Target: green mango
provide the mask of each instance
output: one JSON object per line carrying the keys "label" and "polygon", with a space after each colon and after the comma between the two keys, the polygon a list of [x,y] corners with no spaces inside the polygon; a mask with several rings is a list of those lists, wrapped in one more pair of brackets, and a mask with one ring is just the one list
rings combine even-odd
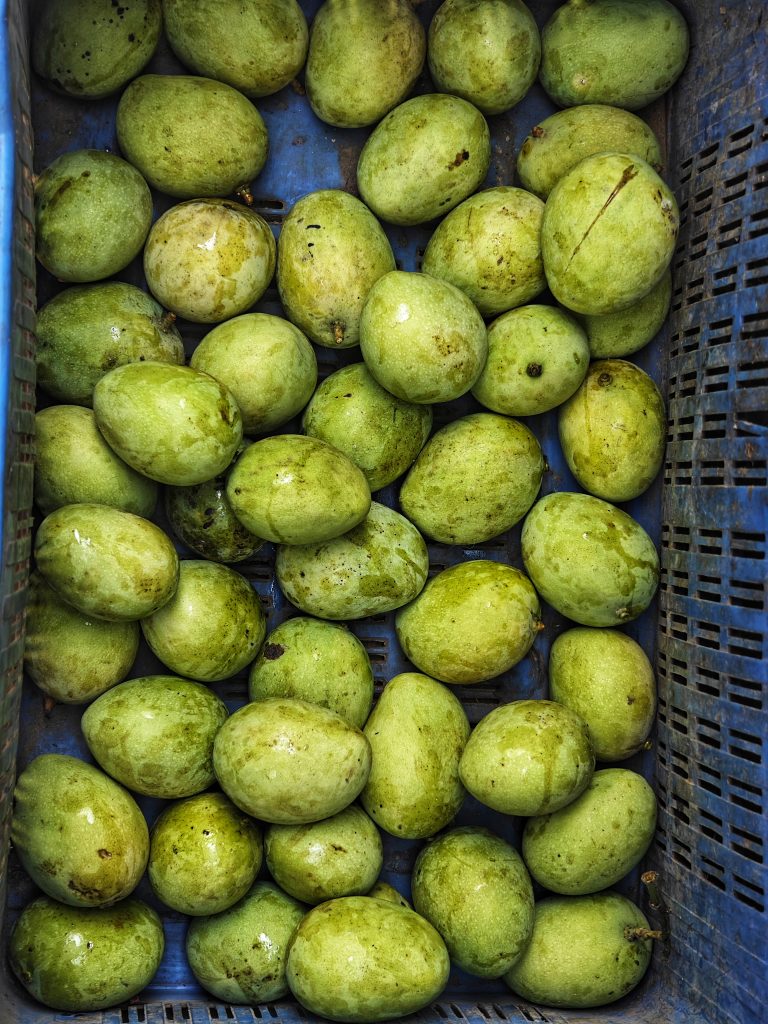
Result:
{"label": "green mango", "polygon": [[596,316],[580,316],[579,320],[587,334],[591,358],[620,358],[633,354],[650,342],[658,333],[665,321],[671,305],[672,285],[671,273],[668,268],[658,282],[645,296],[624,310]]}
{"label": "green mango", "polygon": [[643,108],[670,89],[685,67],[689,46],[688,26],[681,12],[667,0],[569,0],[557,9],[543,28],[540,80],[547,93],[558,105],[566,107],[586,103],[605,103],[632,110]]}
{"label": "green mango", "polygon": [[482,543],[508,530],[528,512],[539,491],[545,467],[544,456],[534,435],[527,427],[515,420],[489,413],[475,413],[455,420],[440,429],[427,443],[403,482],[399,498],[403,513],[426,535],[440,542],[468,547]]}
{"label": "green mango", "polygon": [[404,473],[414,461],[429,436],[433,420],[431,407],[403,401],[393,395],[376,382],[364,363],[355,363],[336,370],[319,385],[303,414],[302,428],[306,434],[322,439],[340,450],[363,471],[372,493],[387,486]]}
{"label": "green mango", "polygon": [[645,530],[629,515],[611,504],[589,495],[567,492],[555,492],[539,500],[530,511],[523,525],[521,540],[522,557],[526,570],[542,598],[559,612],[577,623],[588,626],[615,626],[636,618],[648,607],[656,591],[659,578],[659,560],[656,548]]}
{"label": "green mango", "polygon": [[60,281],[77,283],[97,281],[120,272],[139,254],[149,231],[152,219],[152,198],[146,181],[132,165],[111,153],[90,149],[66,152],[49,164],[36,180],[34,192],[36,240],[36,255],[41,264]]}
{"label": "green mango", "polygon": [[129,793],[96,767],[72,756],[51,753],[37,756],[18,776],[14,793],[14,808],[11,826],[11,840],[21,865],[44,893],[61,902],[72,906],[93,908],[110,906],[128,895],[135,889],[146,867],[149,851],[149,837],[146,822],[138,806]]}
{"label": "green mango", "polygon": [[634,364],[623,359],[593,360],[584,380],[575,393],[558,410],[558,428],[561,447],[569,468],[580,485],[589,493],[612,502],[626,502],[645,492],[657,476],[663,464],[667,429],[666,409],[660,391],[650,376]]}
{"label": "green mango", "polygon": [[387,683],[364,728],[372,749],[372,769],[360,798],[363,806],[374,821],[387,832],[401,838],[423,838],[431,836],[450,823],[461,807],[466,794],[458,776],[459,760],[470,732],[469,722],[460,701],[446,687],[422,674],[411,672],[397,675]]}
{"label": "green mango", "polygon": [[242,417],[232,394],[211,376],[188,367],[156,362],[139,362],[116,367],[98,381],[93,393],[93,407],[97,426],[112,449],[126,462],[141,474],[165,484],[187,486],[206,482],[228,467],[242,439]]}
{"label": "green mango", "polygon": [[586,723],[570,709],[549,700],[517,700],[494,708],[473,728],[460,762],[460,777],[466,789],[482,803],[505,814],[532,816],[555,811],[576,799],[588,785],[595,767],[595,757]]}
{"label": "green mango", "polygon": [[81,728],[88,747],[101,768],[133,792],[165,799],[187,797],[208,788],[215,780],[212,762],[213,741],[216,733],[228,714],[225,704],[205,685],[177,677],[152,675],[133,679],[114,687],[94,701],[85,711],[81,720]]}
{"label": "green mango", "polygon": [[296,0],[251,0],[247,5],[238,0],[163,0],[164,29],[171,47],[181,62],[198,74],[225,82],[252,99],[276,93],[294,79],[304,65],[309,35],[306,19]]}
{"label": "green mango", "polygon": [[251,435],[268,433],[283,425],[302,410],[313,394],[317,381],[317,361],[313,347],[301,331],[282,317],[261,313],[253,313],[236,317],[217,326],[200,341],[190,359],[190,367],[211,375],[228,389],[236,400],[242,416],[244,433]]}
{"label": "green mango", "polygon": [[303,545],[282,545],[277,551],[275,568],[278,584],[289,601],[305,613],[330,620],[353,620],[383,613],[402,606],[416,597],[427,579],[429,560],[426,544],[416,528],[404,516],[377,502],[371,502],[370,510],[362,522],[344,534],[327,542]]}
{"label": "green mango", "polygon": [[408,909],[412,909],[411,905],[394,887],[383,881],[378,881],[369,891],[366,895],[372,898],[382,899]]}
{"label": "green mango", "polygon": [[68,704],[87,703],[125,678],[128,674],[138,652],[140,629],[137,622],[106,622],[86,616],[62,600],[38,572],[32,572],[28,580],[24,648],[24,668],[33,682],[56,701]]}
{"label": "green mango", "polygon": [[438,572],[427,584],[416,599],[398,611],[395,620],[396,634],[405,654],[418,669],[436,679],[452,684],[473,684],[494,678],[515,665],[528,653],[541,626],[539,601],[532,584],[520,570],[499,562],[481,559],[461,562]]}
{"label": "green mango", "polygon": [[72,504],[56,510],[44,519],[37,531],[34,550],[38,570],[55,592],[84,615],[115,622],[138,620],[160,608],[172,597],[178,583],[179,561],[171,541],[159,527],[144,518],[102,505]]}
{"label": "green mango", "polygon": [[315,342],[328,348],[349,348],[359,343],[359,323],[363,305],[372,286],[384,274],[395,270],[395,260],[390,243],[381,226],[367,207],[353,195],[338,189],[314,191],[300,199],[292,208],[282,225],[278,242],[277,285],[286,315]]}
{"label": "green mango", "polygon": [[167,806],[157,819],[152,829],[148,873],[150,883],[155,894],[164,904],[181,913],[193,916],[204,916],[221,913],[244,897],[254,882],[264,858],[261,832],[256,822],[238,810],[223,794],[214,792],[195,795]]}
{"label": "green mango", "polygon": [[571,708],[586,722],[598,761],[606,762],[622,761],[641,750],[654,723],[656,704],[656,687],[653,669],[648,658],[638,643],[623,633],[613,629],[578,627],[561,632],[552,645],[549,662],[549,690],[551,698]]}
{"label": "green mango", "polygon": [[369,714],[373,700],[374,678],[370,660],[363,644],[346,626],[306,617],[295,617],[281,623],[270,632],[250,670],[248,684],[249,700],[255,701],[268,697],[292,697],[318,704],[335,712],[358,728],[362,728]]}
{"label": "green mango", "polygon": [[265,854],[267,866],[272,876],[281,888],[295,898],[312,905],[342,896],[366,894],[378,878],[383,862],[383,846],[381,836],[375,825],[361,808],[353,804],[327,819],[307,824],[272,824],[265,833]]}
{"label": "green mango", "polygon": [[335,1021],[368,1023],[396,1019],[426,1007],[438,997],[447,983],[450,964],[445,944],[432,926],[414,911],[383,900],[362,896],[351,896],[329,901],[311,910],[299,924],[288,950],[286,973],[291,991],[300,1004],[312,1013]]}
{"label": "green mango", "polygon": [[157,361],[179,364],[184,363],[184,349],[178,329],[174,326],[175,314],[165,314],[162,308],[152,297],[133,285],[121,282],[107,282],[68,288],[57,294],[37,311],[36,342],[37,384],[56,401],[91,406],[94,385],[108,370],[128,362]]}
{"label": "green mango", "polygon": [[318,544],[347,532],[363,520],[370,508],[370,490],[363,474],[346,456],[320,439],[285,433],[256,441],[243,453],[228,477],[226,493],[235,515],[248,530],[265,540],[292,545]]}
{"label": "green mango", "polygon": [[520,0],[487,0],[483,4],[473,0],[444,0],[430,23],[428,42],[428,62],[432,78],[438,90],[459,96],[471,102],[488,116],[502,113],[521,101],[535,81],[541,57],[541,43],[537,25],[527,6]]}
{"label": "green mango", "polygon": [[104,504],[147,518],[153,514],[157,499],[157,484],[138,473],[119,458],[109,446],[98,429],[93,411],[73,404],[44,408],[35,415],[36,451],[34,473],[34,499],[43,516],[64,505],[76,503]]}
{"label": "green mango", "polygon": [[563,176],[554,187],[546,203],[541,227],[541,246],[547,282],[556,299],[570,310],[587,315],[599,315],[617,312],[637,302],[656,285],[669,266],[675,247],[679,225],[679,210],[673,193],[651,166],[637,156],[621,153],[600,153],[585,158]]}
{"label": "green mango", "polygon": [[572,1009],[602,1006],[619,999],[638,985],[650,964],[651,944],[648,938],[635,938],[635,929],[648,929],[648,920],[631,901],[616,893],[608,892],[578,897],[556,896],[543,899],[536,904],[533,934],[530,942],[520,958],[503,978],[517,995],[536,1004]]}
{"label": "green mango", "polygon": [[256,591],[246,578],[232,568],[207,560],[181,560],[178,586],[174,595],[162,608],[142,619],[141,627],[144,638],[155,655],[174,672],[204,682],[214,682],[231,677],[247,666],[254,658],[266,634],[266,616]]}
{"label": "green mango", "polygon": [[304,915],[306,908],[268,881],[257,881],[246,895],[229,909],[208,917],[196,917],[191,920],[186,935],[186,956],[192,972],[202,987],[222,1001],[239,1005],[253,1005],[269,1003],[287,994],[288,987],[285,975],[285,959],[287,947],[295,929]]}
{"label": "green mango", "polygon": [[537,415],[555,408],[572,395],[582,382],[589,366],[590,351],[585,332],[571,315],[555,307],[534,304],[516,308],[499,317],[488,326],[488,360],[471,392],[477,400],[493,411],[513,416]]}
{"label": "green mango", "polygon": [[45,0],[31,21],[32,37],[31,57],[33,69],[56,90],[81,99],[98,99],[116,92],[142,70],[155,51],[162,29],[161,0],[138,0],[127,5],[106,4],[101,0]]}
{"label": "green mango", "polygon": [[360,325],[361,352],[369,372],[380,385],[403,401],[425,404],[450,401],[466,393],[476,383],[487,357],[487,334],[481,315],[469,298],[454,285],[422,273],[394,271],[381,277],[372,288],[364,305]]}
{"label": "green mango", "polygon": [[638,864],[648,849],[655,832],[657,805],[653,791],[643,777],[628,769],[610,768],[595,772],[583,793],[565,807],[544,816],[529,818],[523,833],[522,851],[525,862],[534,879],[551,892],[568,895],[583,895],[600,891],[616,884]]}
{"label": "green mango", "polygon": [[268,136],[264,121],[255,106],[237,90],[221,82],[196,76],[146,74],[134,80],[122,94],[116,113],[117,138],[123,155],[139,170],[152,187],[168,195],[184,199],[230,195],[248,185],[263,169],[268,154]]}
{"label": "green mango", "polygon": [[444,833],[419,851],[413,870],[412,887],[415,909],[435,927],[445,942],[453,962],[469,973],[484,978],[500,978],[520,956],[531,936],[534,917],[534,898],[531,880],[520,855],[503,839],[484,828],[464,826]]}
{"label": "green mango", "polygon": [[530,301],[545,289],[546,283],[541,254],[540,235],[544,206],[541,200],[519,188],[500,186],[476,193],[457,206],[438,224],[427,245],[422,262],[423,272],[452,284],[462,290],[475,304],[483,317],[490,317]]}
{"label": "green mango", "polygon": [[437,93],[417,96],[395,107],[373,130],[362,149],[357,166],[357,183],[362,199],[381,220],[400,225],[421,224],[443,216],[477,190],[486,177],[490,164],[490,132],[484,117],[475,106],[456,96]]}
{"label": "green mango", "polygon": [[306,91],[312,110],[321,120],[334,126],[361,127],[373,124],[404,99],[412,89],[423,67],[426,51],[426,33],[408,0],[357,0],[352,5],[345,0],[324,0],[311,25],[306,67]]}
{"label": "green mango", "polygon": [[[247,813],[266,822],[281,824],[300,824],[329,817],[345,808],[358,796],[366,781],[371,767],[370,744],[361,731],[331,710],[299,699],[275,697],[247,704],[233,713],[220,728],[214,744],[214,767],[220,786],[235,804]],[[312,778],[311,787],[305,782]]]}
{"label": "green mango", "polygon": [[613,152],[635,154],[661,173],[662,158],[659,142],[651,128],[640,118],[627,110],[604,104],[590,103],[557,111],[535,126],[523,142],[517,157],[517,173],[523,187],[541,198],[546,199],[557,181],[583,159],[596,153]]}
{"label": "green mango", "polygon": [[261,216],[239,203],[226,199],[204,198],[186,201],[170,208],[153,225],[146,242],[143,260],[144,272],[150,291],[166,308],[194,323],[218,323],[245,312],[261,298],[273,277],[276,261],[276,243],[270,227]]}
{"label": "green mango", "polygon": [[43,896],[26,905],[14,926],[9,943],[10,966],[15,976],[34,999],[55,1010],[76,1013],[108,1009],[133,998],[149,984],[158,970],[164,950],[163,926],[158,914],[150,907],[137,899],[128,899],[113,907],[98,909],[69,907]]}

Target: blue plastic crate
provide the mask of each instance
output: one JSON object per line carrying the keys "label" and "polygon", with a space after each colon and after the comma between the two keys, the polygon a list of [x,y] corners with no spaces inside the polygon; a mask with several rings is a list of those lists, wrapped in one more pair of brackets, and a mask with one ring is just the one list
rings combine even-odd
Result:
{"label": "blue plastic crate", "polygon": [[[671,940],[655,952],[652,969],[634,994],[603,1010],[570,1013],[522,1005],[502,982],[482,983],[455,970],[440,1002],[411,1019],[447,1022],[665,1022],[725,1024],[762,1021],[768,1004],[765,845],[766,629],[766,477],[768,473],[768,90],[764,70],[767,36],[762,2],[678,2],[693,32],[690,64],[672,93],[644,112],[667,147],[665,176],[676,192],[682,214],[671,317],[659,338],[633,358],[656,379],[669,401],[669,442],[663,474],[642,498],[626,506],[661,546],[662,578],[657,602],[628,630],[656,660],[660,709],[651,751],[629,763],[653,780],[660,802],[659,831],[644,867],[657,869],[670,911]],[[30,116],[24,3],[11,0],[2,7],[6,63],[0,103],[0,169],[3,191],[0,226],[6,263],[0,294],[7,331],[0,382],[6,414],[0,445],[4,444],[2,625],[3,723],[0,757],[3,838],[6,834],[17,741],[19,769],[43,751],[72,752],[91,760],[79,731],[80,708],[47,705],[37,688],[21,681],[23,599],[31,532],[31,448],[34,368],[32,338],[35,270],[30,212],[32,134],[38,171],[63,151],[86,146],[115,149],[114,98],[87,104],[56,95],[34,80]],[[367,132],[329,128],[313,117],[300,89],[290,87],[257,103],[269,128],[271,156],[256,186],[256,208],[277,230],[296,199],[317,187],[355,189],[356,159]],[[292,1001],[256,1008],[222,1006],[199,989],[182,952],[186,918],[164,910],[168,950],[155,980],[139,1002],[105,1013],[71,1015],[40,1009],[0,967],[0,1021],[41,1024],[57,1021],[109,1024],[313,1019]],[[494,684],[456,688],[473,723],[498,704],[523,696],[545,696],[548,649],[566,621],[547,609],[544,631],[528,658]],[[514,157],[530,128],[555,109],[537,85],[519,106],[491,120],[494,154],[486,186],[514,183]],[[391,615],[351,624],[370,654],[378,685],[409,666],[394,640]],[[293,613],[272,579],[272,548],[266,545],[251,562],[237,567],[254,581],[273,626]],[[550,461],[542,492],[579,489],[564,464],[552,414],[529,419]],[[430,544],[431,571],[471,556],[520,562],[519,529],[469,552]],[[385,837],[385,877],[404,892],[419,844]],[[401,268],[415,271],[432,227],[387,229]],[[8,866],[7,928],[35,890],[11,856]],[[520,822],[505,822],[468,798],[459,821],[485,824],[517,843]],[[321,375],[360,358],[357,350],[334,353],[317,349]],[[232,709],[245,701],[245,673],[215,688]],[[436,426],[475,407],[467,398],[436,408]],[[37,301],[45,301],[61,287],[38,266]],[[658,922],[634,872],[623,887]],[[162,43],[149,71],[181,70]],[[533,0],[528,4],[541,26],[557,4],[554,0]],[[159,669],[159,662],[143,647],[134,675]],[[190,351],[206,330],[198,325],[181,325]],[[272,288],[255,308],[280,313],[277,292]],[[426,0],[417,6],[426,22],[439,4]],[[161,802],[140,800],[151,822]],[[142,283],[137,264],[118,277]],[[156,215],[173,202],[156,194]],[[305,0],[302,7],[311,18],[319,0]],[[145,881],[137,894],[155,903]],[[395,502],[395,486],[378,497]],[[430,89],[425,73],[416,90]]]}

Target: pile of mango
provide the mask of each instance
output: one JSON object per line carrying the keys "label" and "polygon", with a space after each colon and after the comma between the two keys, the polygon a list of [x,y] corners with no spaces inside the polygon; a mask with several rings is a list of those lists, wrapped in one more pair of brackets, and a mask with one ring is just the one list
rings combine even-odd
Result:
{"label": "pile of mango", "polygon": [[[115,125],[121,153],[77,149],[58,156],[35,182],[37,259],[63,286],[39,311],[35,569],[30,578],[25,663],[30,679],[54,702],[85,706],[80,729],[94,761],[54,752],[38,755],[18,776],[12,834],[16,857],[43,893],[19,914],[9,943],[13,973],[37,1000],[60,1011],[93,1011],[128,1001],[152,982],[165,951],[160,914],[134,892],[146,874],[157,905],[189,917],[186,958],[201,986],[220,1001],[257,1005],[291,994],[312,1014],[350,1023],[392,1019],[425,1007],[444,991],[453,965],[480,979],[503,979],[517,996],[551,1007],[597,1007],[626,995],[646,974],[653,932],[641,909],[613,888],[641,861],[654,835],[657,802],[647,781],[621,763],[645,747],[655,714],[655,678],[646,652],[620,628],[649,609],[660,577],[655,543],[620,505],[646,492],[664,461],[665,407],[653,379],[627,358],[656,338],[669,309],[678,213],[654,132],[636,113],[672,87],[688,59],[688,30],[668,0],[568,0],[540,27],[522,0],[448,0],[419,17],[408,0],[324,0],[310,23],[293,0],[47,0],[33,28],[32,67],[54,89],[85,101],[120,93]],[[327,126],[370,129],[357,164],[356,192],[317,188],[293,204],[278,233],[248,204],[271,152],[257,101],[293,84]],[[548,699],[501,702],[473,726],[453,687],[493,682],[528,656],[542,628],[542,601],[570,621],[551,646]],[[534,86],[563,108],[532,128],[503,184],[484,188],[493,153],[488,119],[514,108]],[[388,681],[375,701],[372,662],[349,624],[388,613],[411,669]],[[529,419],[554,410],[565,460],[582,491],[541,491],[548,465]],[[250,580],[235,568],[272,543],[274,582],[296,613],[272,625]],[[408,900],[382,879],[385,834],[417,844]],[[427,223],[432,231],[419,272],[397,269],[389,234]],[[521,528],[521,565],[488,556],[483,544]],[[186,74],[145,73],[163,31]],[[317,352],[358,347],[359,359],[319,379]],[[455,822],[469,798],[496,814],[499,830]],[[247,676],[247,700],[231,711],[211,684]],[[431,567],[428,543],[454,546],[467,556],[445,568]],[[165,667],[163,674],[135,676],[140,643]],[[253,311],[274,279],[285,316]],[[464,396],[472,408],[435,426],[432,413]],[[136,798],[169,801],[150,828]],[[523,819],[520,850],[502,836],[511,818]],[[183,339],[190,324],[207,331],[186,359]],[[140,256],[146,288],[119,277]],[[153,220],[153,189],[175,203]],[[397,501],[375,500],[396,483]]]}

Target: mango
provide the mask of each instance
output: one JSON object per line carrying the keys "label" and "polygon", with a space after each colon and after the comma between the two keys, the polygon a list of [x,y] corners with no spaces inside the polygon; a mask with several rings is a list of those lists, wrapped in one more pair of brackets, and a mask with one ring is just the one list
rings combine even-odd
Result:
{"label": "mango", "polygon": [[499,562],[479,559],[459,563],[439,572],[430,580],[416,599],[398,611],[395,620],[396,634],[405,654],[418,669],[440,681],[455,684],[472,684],[492,679],[514,666],[528,653],[540,628],[540,607],[536,593],[529,579],[519,570]]}
{"label": "mango", "polygon": [[277,551],[275,568],[278,584],[288,600],[302,611],[320,618],[339,620],[359,619],[399,608],[416,597],[426,582],[429,564],[427,547],[419,532],[404,516],[377,502],[371,502],[370,511],[361,523],[341,536],[323,543],[304,545],[283,545]]}
{"label": "mango", "polygon": [[[235,804],[250,815],[266,822],[281,824],[300,824],[329,817],[345,808],[358,796],[366,781],[371,767],[370,744],[361,731],[331,710],[294,698],[274,697],[250,703],[234,712],[219,729],[214,745],[214,767],[220,786]],[[313,785],[305,784],[310,777]]]}
{"label": "mango", "polygon": [[242,418],[235,399],[227,389],[212,377],[188,367],[156,362],[140,362],[117,367],[99,380],[94,388],[93,407],[97,426],[112,449],[129,465],[145,476],[163,483],[179,486],[188,486],[208,481],[228,467],[242,439]]}
{"label": "mango", "polygon": [[368,897],[382,899],[388,902],[392,902],[408,909],[412,909],[411,905],[400,892],[388,883],[380,880],[367,893]]}
{"label": "mango", "polygon": [[482,543],[508,530],[527,513],[537,497],[545,467],[544,457],[536,437],[527,427],[515,420],[489,413],[475,413],[455,420],[440,429],[427,443],[408,473],[401,487],[399,499],[403,513],[426,535],[440,542],[467,547]]}
{"label": "mango", "polygon": [[299,924],[288,950],[286,975],[292,994],[310,1012],[334,1021],[366,1023],[396,1019],[425,1007],[438,997],[447,983],[449,971],[449,957],[444,943],[432,925],[414,911],[383,900],[362,896],[351,896],[328,901],[312,909]]}
{"label": "mango", "polygon": [[374,124],[408,95],[423,67],[426,50],[426,33],[407,0],[358,0],[353,4],[338,0],[325,0],[312,21],[306,67],[306,84],[307,96],[313,111],[323,121],[334,126],[359,127]]}
{"label": "mango", "polygon": [[149,851],[149,837],[146,822],[138,806],[129,793],[96,767],[72,756],[51,753],[37,756],[18,776],[14,793],[14,809],[11,827],[11,840],[20,863],[43,892],[54,899],[75,907],[107,907],[126,897],[135,889],[146,867]]}
{"label": "mango", "polygon": [[560,107],[588,103],[604,103],[632,110],[644,107],[663,94],[672,86],[684,69],[688,57],[689,37],[687,24],[679,10],[667,0],[568,0],[553,13],[542,32],[542,58],[539,78],[546,92]]}
{"label": "mango", "polygon": [[88,909],[69,907],[41,895],[24,908],[14,926],[9,943],[10,966],[17,979],[36,1000],[55,1010],[76,1013],[107,1009],[133,998],[149,984],[159,968],[165,946],[162,920],[150,906],[136,899],[127,899],[110,908]]}
{"label": "mango", "polygon": [[551,892],[569,895],[583,895],[600,891],[616,884],[640,862],[652,841],[656,824],[656,800],[653,791],[643,777],[628,769],[610,768],[595,772],[583,793],[565,807],[543,816],[530,818],[525,826],[522,843],[523,858],[533,878]]}
{"label": "mango", "polygon": [[176,592],[164,606],[142,620],[141,629],[146,642],[158,658],[174,672],[203,682],[212,682],[232,677],[253,660],[266,634],[266,617],[257,593],[249,581],[234,569],[208,560],[181,560],[179,568],[179,580]]}
{"label": "mango", "polygon": [[550,651],[549,668],[549,692],[552,699],[573,709],[587,724],[597,759],[603,762],[623,761],[641,749],[652,728],[656,706],[656,687],[653,669],[648,658],[638,643],[625,634],[613,629],[578,627],[564,631],[556,638]]}
{"label": "mango", "polygon": [[569,468],[580,485],[589,493],[612,502],[626,502],[645,492],[657,476],[663,464],[667,429],[666,409],[660,391],[650,376],[634,364],[624,359],[593,360],[584,380],[577,390],[560,408],[558,414],[558,430],[561,447]]}
{"label": "mango", "polygon": [[149,520],[107,506],[90,504],[71,504],[56,510],[44,519],[37,531],[34,548],[37,567],[43,577],[56,593],[84,615],[115,622],[138,620],[159,609],[172,597],[178,582],[179,560],[171,541],[161,529]]}
{"label": "mango", "polygon": [[434,926],[446,943],[452,961],[468,973],[485,978],[501,977],[521,955],[532,933],[534,916],[534,900],[532,883],[522,859],[515,849],[499,836],[484,828],[465,826],[447,831],[419,851],[413,870],[412,887],[415,909]]}
{"label": "mango", "polygon": [[184,363],[184,349],[178,329],[174,326],[175,314],[166,315],[162,307],[150,295],[131,284],[112,281],[65,288],[38,310],[36,332],[37,383],[43,391],[59,402],[90,406],[94,387],[99,378],[111,369],[128,362],[157,361],[179,364]]}
{"label": "mango", "polygon": [[189,796],[208,788],[215,780],[212,761],[213,739],[228,713],[225,705],[209,688],[192,681],[172,676],[153,675],[131,679],[104,693],[85,710],[81,720],[81,729],[91,752],[101,768],[123,785],[135,792],[164,799],[171,799]]}
{"label": "mango", "polygon": [[436,93],[417,96],[395,107],[373,130],[362,149],[357,166],[357,182],[361,197],[377,217],[393,224],[412,225],[424,223],[444,215],[477,190],[486,177],[490,164],[490,135],[488,125],[480,111],[470,103],[456,96]]}
{"label": "mango", "polygon": [[362,356],[370,373],[380,385],[402,400],[420,404],[451,401],[467,392],[477,380],[487,357],[487,338],[485,326],[478,310],[466,295],[453,285],[422,273],[394,271],[379,279],[371,290],[364,305],[360,325],[360,343]]}
{"label": "mango", "polygon": [[545,206],[541,232],[541,247],[547,282],[556,299],[570,310],[587,315],[599,315],[617,312],[640,300],[655,286],[669,266],[675,247],[679,225],[679,210],[673,193],[652,167],[639,157],[624,153],[600,153],[585,158],[561,178],[551,192]]}
{"label": "mango", "polygon": [[193,974],[204,988],[219,999],[239,1005],[255,1005],[279,999],[289,991],[284,971],[286,951],[293,932],[307,909],[269,881],[257,881],[246,895],[229,909],[208,917],[195,917],[190,922],[186,937],[186,956]]}
{"label": "mango", "polygon": [[255,701],[268,697],[293,697],[323,706],[337,713],[358,728],[362,728],[368,716],[373,701],[374,681],[371,663],[365,648],[359,639],[345,626],[300,616],[283,621],[269,633],[250,669],[248,684],[249,700]]}
{"label": "mango", "polygon": [[34,194],[37,259],[58,280],[71,283],[94,282],[113,275],[124,269],[140,252],[150,229],[152,217],[152,198],[146,181],[132,165],[111,153],[90,149],[66,152],[46,167],[35,182]]}
{"label": "mango", "polygon": [[475,304],[483,317],[490,317],[530,301],[546,288],[541,252],[540,236],[544,207],[540,199],[518,188],[500,186],[481,191],[464,200],[438,224],[425,249],[422,265],[423,272],[450,283],[462,290]]}
{"label": "mango", "polygon": [[555,492],[539,500],[530,511],[523,525],[521,540],[522,557],[527,571],[541,597],[563,615],[582,625],[591,626],[615,626],[636,618],[647,608],[654,596],[659,581],[659,558],[655,545],[647,533],[631,516],[607,502],[589,495],[569,492]]}
{"label": "mango", "polygon": [[638,985],[651,961],[651,942],[646,938],[634,938],[634,929],[648,929],[648,920],[630,900],[614,892],[577,897],[555,896],[542,899],[536,904],[533,934],[530,942],[520,958],[503,978],[516,994],[537,1004],[573,1009],[602,1006],[619,999]]}
{"label": "mango", "polygon": [[371,211],[354,196],[337,188],[312,192],[297,201],[282,224],[278,244],[277,285],[286,315],[315,342],[328,348],[349,348],[359,343],[359,324],[363,305],[372,286],[384,274],[395,270],[395,260],[389,240]]}
{"label": "mango", "polygon": [[450,823],[461,808],[465,795],[458,773],[459,760],[470,732],[469,722],[460,701],[445,687],[421,673],[410,672],[397,675],[386,684],[364,728],[372,750],[372,769],[360,798],[362,805],[374,821],[387,832],[401,838],[423,838],[431,836]]}
{"label": "mango", "polygon": [[229,195],[248,185],[259,175],[267,159],[268,147],[267,129],[259,112],[241,93],[226,84],[198,76],[145,74],[135,79],[123,92],[116,113],[117,138],[124,157],[139,170],[150,185],[162,193],[183,199]]}
{"label": "mango", "polygon": [[671,273],[668,269],[653,288],[642,298],[624,310],[613,313],[591,316],[580,316],[580,321],[587,334],[591,357],[595,359],[602,358],[620,358],[633,354],[645,346],[657,335],[665,321],[671,304],[672,286]]}
{"label": "mango", "polygon": [[214,792],[195,795],[167,806],[158,817],[152,829],[148,873],[150,883],[155,894],[164,904],[179,912],[193,916],[206,916],[219,913],[232,906],[248,892],[255,880],[263,859],[262,837],[258,825],[234,806],[223,794]]}

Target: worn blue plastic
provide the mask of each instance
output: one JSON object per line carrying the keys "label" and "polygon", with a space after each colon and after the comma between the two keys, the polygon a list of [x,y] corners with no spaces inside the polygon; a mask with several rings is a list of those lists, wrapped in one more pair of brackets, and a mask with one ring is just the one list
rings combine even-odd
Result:
{"label": "worn blue plastic", "polygon": [[[627,763],[653,780],[660,800],[659,832],[644,868],[656,868],[670,913],[671,943],[655,950],[653,969],[635,993],[607,1009],[573,1013],[522,1006],[502,982],[482,983],[455,970],[440,1003],[416,1016],[425,1021],[662,1022],[736,1024],[761,1020],[768,1001],[765,910],[766,785],[765,625],[768,351],[766,204],[768,90],[763,71],[766,36],[761,3],[679,2],[693,31],[690,65],[672,94],[644,113],[667,143],[666,175],[680,202],[684,222],[675,262],[673,312],[658,339],[632,358],[655,378],[668,399],[670,431],[666,469],[647,493],[626,506],[661,546],[663,574],[657,603],[627,630],[657,662],[660,702],[653,750]],[[295,199],[319,187],[355,189],[355,160],[368,131],[332,129],[316,120],[299,89],[291,87],[258,102],[270,134],[271,157],[255,185],[256,209],[278,228]],[[308,1019],[290,999],[259,1009],[221,1006],[200,990],[183,959],[184,917],[164,910],[168,949],[156,979],[136,1005],[100,1014],[56,1015],[34,1006],[11,978],[0,989],[9,1020],[32,1024],[62,1020],[107,1024]],[[63,151],[87,146],[115,149],[114,98],[88,104],[55,95],[39,82],[32,83],[37,170]],[[567,622],[546,608],[545,629],[528,658],[493,684],[456,688],[473,723],[497,704],[524,696],[545,697],[548,647]],[[19,730],[19,767],[43,751],[69,752],[91,760],[79,730],[80,708],[46,707],[39,691],[25,683]],[[514,184],[514,158],[530,128],[555,109],[536,85],[517,108],[491,120],[494,154],[486,185]],[[396,644],[390,615],[351,624],[371,655],[378,685],[409,666]],[[550,463],[542,491],[579,490],[563,462],[553,414],[528,419]],[[270,628],[293,613],[272,578],[272,548],[267,546],[242,571],[251,578],[268,611]],[[474,556],[520,563],[519,528],[471,552],[430,544],[432,570]],[[408,877],[419,844],[386,838],[385,878],[407,894]],[[432,225],[406,230],[387,228],[400,266],[415,271]],[[518,843],[520,822],[502,819],[468,798],[458,821],[485,824]],[[12,857],[9,868],[8,924],[35,891]],[[245,702],[245,674],[215,687],[232,709]],[[334,353],[317,349],[322,374],[360,358],[357,350]],[[641,888],[636,870],[621,888],[640,902],[656,926],[662,922]],[[436,426],[476,406],[466,398],[435,409]],[[163,44],[148,70],[181,70]],[[39,268],[38,302],[44,302],[61,287]],[[528,4],[541,26],[557,4],[546,0]],[[162,669],[145,648],[133,675]],[[189,351],[206,331],[197,325],[181,325]],[[281,312],[274,288],[256,308]],[[163,804],[142,800],[150,823]],[[428,0],[417,8],[427,21],[438,4]],[[142,284],[138,265],[118,276]],[[396,485],[377,497],[394,504]],[[301,5],[311,18],[319,3],[312,0]],[[156,214],[173,202],[157,195]],[[145,880],[137,894],[154,902]],[[416,91],[432,88],[424,74]]]}

